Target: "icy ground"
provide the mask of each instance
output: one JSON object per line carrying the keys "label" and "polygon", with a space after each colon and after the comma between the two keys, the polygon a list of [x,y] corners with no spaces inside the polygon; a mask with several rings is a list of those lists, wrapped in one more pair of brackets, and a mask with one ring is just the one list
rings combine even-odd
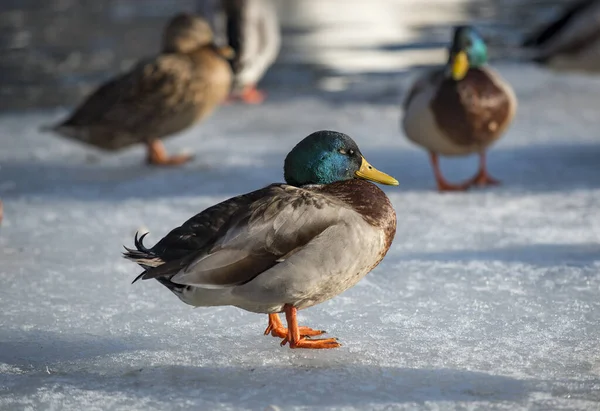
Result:
{"label": "icy ground", "polygon": [[[528,66],[505,64],[498,68],[516,87],[521,106],[513,126],[489,156],[491,172],[506,183],[502,187],[463,194],[437,194],[425,153],[407,143],[398,130],[397,92],[405,92],[410,76],[356,83],[345,93],[327,95],[275,92],[263,107],[226,106],[203,124],[167,142],[171,153],[187,147],[197,153],[196,161],[181,169],[152,169],[142,166],[142,147],[112,157],[36,131],[39,126],[60,118],[66,111],[0,117],[0,197],[6,206],[0,239],[0,410],[50,410],[375,409],[599,409],[600,395],[600,142],[598,107],[600,79],[576,75],[561,76]],[[228,307],[191,309],[154,281],[129,285],[140,269],[120,256],[122,245],[131,245],[135,231],[147,227],[151,245],[169,230],[214,202],[282,179],[282,160],[291,147],[310,132],[326,128],[347,132],[356,139],[370,163],[399,179],[400,187],[385,187],[398,213],[398,235],[386,259],[356,287],[329,302],[301,312],[301,324],[328,330],[345,345],[332,351],[291,350],[279,346],[279,340],[262,335],[268,317]],[[475,171],[475,159],[445,160],[442,165],[451,179],[465,178]]]}

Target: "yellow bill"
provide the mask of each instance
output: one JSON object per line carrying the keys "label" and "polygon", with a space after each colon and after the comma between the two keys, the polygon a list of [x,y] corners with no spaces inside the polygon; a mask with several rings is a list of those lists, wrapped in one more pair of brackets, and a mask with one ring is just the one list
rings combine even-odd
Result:
{"label": "yellow bill", "polygon": [[454,57],[452,63],[452,76],[454,80],[462,80],[466,75],[469,68],[469,64],[467,54],[463,51],[459,51]]}
{"label": "yellow bill", "polygon": [[232,47],[228,46],[218,47],[217,51],[220,55],[227,59],[232,59],[235,57],[236,53],[234,49]]}
{"label": "yellow bill", "polygon": [[399,183],[396,179],[376,169],[368,163],[363,156],[361,166],[359,170],[354,173],[359,178],[387,185],[397,186]]}

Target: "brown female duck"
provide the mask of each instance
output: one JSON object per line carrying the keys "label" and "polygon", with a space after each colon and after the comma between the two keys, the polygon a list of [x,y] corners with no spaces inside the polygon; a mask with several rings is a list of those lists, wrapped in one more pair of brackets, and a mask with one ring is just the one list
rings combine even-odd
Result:
{"label": "brown female duck", "polygon": [[227,50],[218,49],[213,43],[213,34],[207,22],[199,17],[181,13],[170,20],[164,32],[162,53],[156,57],[139,63],[130,71],[102,85],[66,120],[53,128],[58,134],[107,150],[118,150],[137,143],[146,144],[148,152],[147,163],[158,165],[179,165],[191,159],[190,155],[168,156],[160,139],[181,131],[210,114],[216,106],[225,100],[230,90],[232,78],[230,66],[225,57],[230,57]]}

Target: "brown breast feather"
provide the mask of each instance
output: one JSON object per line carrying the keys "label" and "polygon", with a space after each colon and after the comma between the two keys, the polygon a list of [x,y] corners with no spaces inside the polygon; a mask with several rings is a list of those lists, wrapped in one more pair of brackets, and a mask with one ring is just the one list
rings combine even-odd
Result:
{"label": "brown breast feather", "polygon": [[464,146],[478,145],[485,146],[499,137],[504,128],[506,122],[510,120],[510,100],[505,91],[492,81],[488,73],[480,69],[470,69],[464,79],[458,82],[451,79],[445,79],[441,81],[438,90],[431,103],[431,108],[438,126],[450,140],[459,145]]}
{"label": "brown breast feather", "polygon": [[342,201],[353,208],[371,225],[384,230],[386,243],[383,251],[381,257],[382,258],[390,247],[396,232],[396,224],[397,220],[395,211],[389,199],[381,189],[374,184],[363,180],[353,179],[334,183],[322,186],[321,191],[325,194],[330,195]]}

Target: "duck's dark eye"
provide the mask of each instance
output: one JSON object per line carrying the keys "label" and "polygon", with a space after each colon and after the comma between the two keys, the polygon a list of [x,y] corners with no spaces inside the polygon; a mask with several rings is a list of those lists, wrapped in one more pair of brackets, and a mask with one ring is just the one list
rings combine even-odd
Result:
{"label": "duck's dark eye", "polygon": [[349,151],[348,149],[348,153],[350,156],[354,155],[354,151],[355,150],[351,149]]}

